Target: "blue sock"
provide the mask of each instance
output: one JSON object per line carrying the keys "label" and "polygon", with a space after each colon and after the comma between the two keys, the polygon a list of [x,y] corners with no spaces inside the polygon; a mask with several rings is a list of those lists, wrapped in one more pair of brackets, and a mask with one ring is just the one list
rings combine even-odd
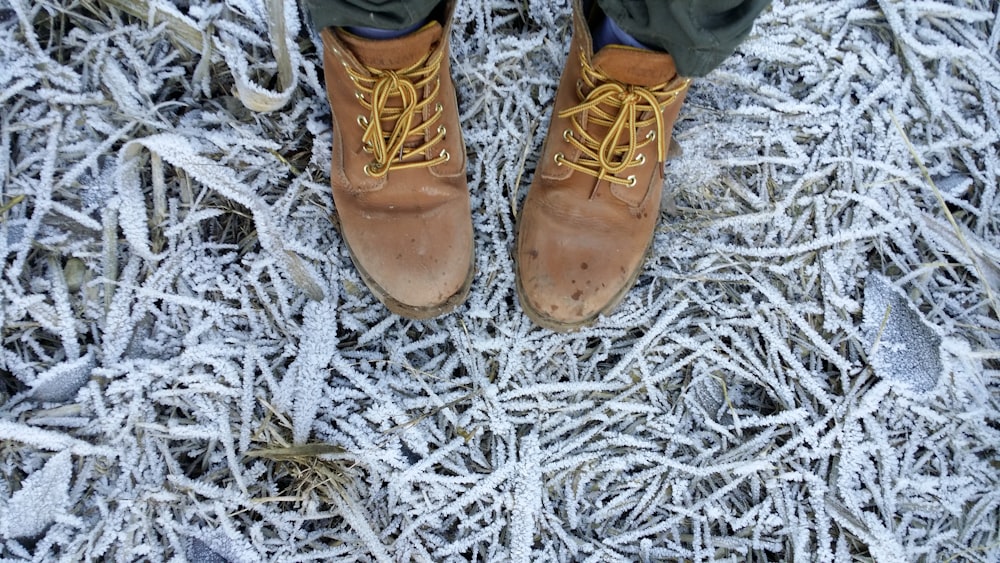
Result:
{"label": "blue sock", "polygon": [[377,40],[392,39],[399,38],[414,32],[421,28],[426,22],[426,20],[417,23],[412,26],[399,30],[374,28],[370,27],[346,27],[345,29],[349,32],[360,37]]}
{"label": "blue sock", "polygon": [[628,34],[617,25],[612,18],[605,16],[603,21],[597,25],[593,33],[594,50],[595,52],[608,45],[613,44],[629,46],[642,49],[650,49]]}

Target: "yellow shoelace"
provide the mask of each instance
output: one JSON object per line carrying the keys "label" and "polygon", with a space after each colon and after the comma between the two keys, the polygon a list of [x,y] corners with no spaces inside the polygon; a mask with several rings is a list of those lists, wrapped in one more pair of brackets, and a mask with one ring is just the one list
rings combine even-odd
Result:
{"label": "yellow shoelace", "polygon": [[[637,181],[634,175],[619,177],[628,167],[644,165],[646,156],[638,151],[652,142],[656,142],[658,163],[664,161],[666,153],[663,111],[677,99],[690,83],[690,79],[679,78],[649,88],[624,84],[611,79],[594,69],[581,53],[582,79],[578,85],[577,94],[582,103],[559,112],[559,117],[572,119],[573,129],[564,131],[564,138],[582,153],[575,163],[560,153],[554,157],[557,163],[617,185],[632,187]],[[592,124],[608,129],[602,138],[597,138],[586,130]],[[655,124],[655,128],[642,138],[638,138],[637,131]]]}
{"label": "yellow shoelace", "polygon": [[[370,115],[358,115],[358,124],[365,129],[362,139],[364,150],[373,156],[372,162],[365,166],[365,174],[377,178],[385,177],[390,170],[433,166],[451,159],[447,150],[442,150],[437,157],[430,159],[415,159],[445,137],[447,131],[443,125],[438,126],[434,137],[425,141],[426,132],[440,120],[443,108],[439,102],[435,104],[434,111],[427,120],[414,124],[415,119],[437,98],[440,86],[439,73],[444,51],[439,50],[413,65],[404,69],[396,71],[364,67],[367,75],[349,68],[347,69],[358,90],[356,97]],[[428,96],[421,96],[425,89],[433,83],[433,87]]]}

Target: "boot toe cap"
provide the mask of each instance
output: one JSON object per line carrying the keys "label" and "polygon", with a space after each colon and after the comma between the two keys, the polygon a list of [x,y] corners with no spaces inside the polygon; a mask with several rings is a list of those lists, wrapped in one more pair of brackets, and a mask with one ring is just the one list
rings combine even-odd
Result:
{"label": "boot toe cap", "polygon": [[379,300],[393,312],[409,318],[422,319],[446,313],[463,301],[470,287],[473,273],[473,254],[471,221],[457,222],[440,221],[433,218],[410,218],[401,220],[371,221],[366,225],[351,229],[353,236],[346,242],[353,260],[362,278]]}
{"label": "boot toe cap", "polygon": [[593,322],[602,314],[610,312],[621,300],[630,288],[642,264],[641,255],[623,249],[605,237],[576,233],[569,237],[551,226],[547,229],[528,229],[529,235],[520,238],[518,256],[518,290],[523,308],[536,323],[551,329],[561,331],[575,330]]}

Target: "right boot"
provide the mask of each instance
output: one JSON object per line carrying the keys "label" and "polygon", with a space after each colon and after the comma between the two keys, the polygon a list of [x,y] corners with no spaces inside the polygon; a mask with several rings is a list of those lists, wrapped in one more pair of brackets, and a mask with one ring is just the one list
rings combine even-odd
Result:
{"label": "right boot", "polygon": [[441,22],[433,20],[414,32],[396,39],[365,39],[340,28],[323,29],[325,83],[332,114],[333,147],[330,178],[339,228],[359,275],[377,298],[392,312],[413,319],[425,319],[448,313],[467,298],[474,271],[474,251],[469,192],[466,177],[466,153],[459,122],[455,89],[450,75],[449,38],[454,2],[447,2]]}

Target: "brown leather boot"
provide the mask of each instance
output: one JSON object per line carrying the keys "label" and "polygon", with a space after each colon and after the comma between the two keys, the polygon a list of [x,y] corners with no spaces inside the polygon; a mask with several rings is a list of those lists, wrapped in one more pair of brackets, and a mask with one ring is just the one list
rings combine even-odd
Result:
{"label": "brown leather boot", "polygon": [[341,232],[358,272],[375,296],[393,312],[409,318],[422,319],[444,314],[465,300],[473,277],[473,235],[466,172],[465,148],[459,123],[455,89],[450,76],[449,34],[453,4],[447,7],[444,26],[435,20],[401,39],[367,40],[333,27],[323,31],[325,79],[333,120],[333,145],[331,183]]}
{"label": "brown leather boot", "polygon": [[669,54],[610,44],[594,54],[591,35],[580,0],[573,0],[573,36],[569,56],[558,88],[549,130],[533,182],[520,212],[516,254],[518,295],[525,313],[539,325],[558,331],[575,330],[614,310],[632,286],[641,270],[659,217],[663,178],[663,166],[673,125],[691,80],[679,77]]}

